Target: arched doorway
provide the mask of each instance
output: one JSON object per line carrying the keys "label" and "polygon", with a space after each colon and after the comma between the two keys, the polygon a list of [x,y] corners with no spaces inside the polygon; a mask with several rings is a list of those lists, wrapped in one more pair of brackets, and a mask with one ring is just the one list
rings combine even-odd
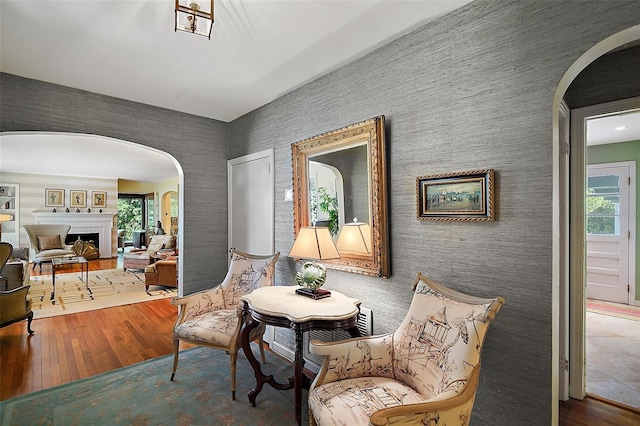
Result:
{"label": "arched doorway", "polygon": [[[75,177],[67,180],[62,186],[76,188],[71,182],[82,176],[100,177],[115,180],[120,179],[117,170],[134,169],[141,174],[130,175],[129,179],[145,180],[144,176],[150,176],[158,171],[159,167],[171,167],[173,175],[177,175],[178,187],[184,187],[184,173],[182,167],[175,157],[161,150],[132,142],[98,135],[60,132],[37,132],[22,131],[0,133],[0,145],[2,156],[0,163],[3,172],[24,173],[34,173],[32,167],[37,167],[37,173]],[[30,214],[35,210],[42,209],[43,204],[41,198],[42,188],[38,187],[36,191],[38,195],[30,198],[26,197],[20,207],[21,213]],[[107,207],[103,213],[116,215],[115,203],[107,202]],[[113,188],[104,188],[111,192],[110,199],[114,199],[118,187],[114,183]],[[182,191],[178,190],[178,205],[183,206]],[[117,227],[113,226],[112,240],[117,241]],[[98,169],[111,170],[110,175],[99,174]],[[179,273],[179,289],[182,289],[182,275]],[[117,243],[113,243],[113,252],[117,251]],[[178,244],[182,245],[181,236],[178,234]],[[26,244],[26,233],[22,241]],[[31,222],[36,223],[35,219],[30,218]],[[179,271],[184,270],[179,266]]]}
{"label": "arched doorway", "polygon": [[585,298],[584,289],[586,277],[585,270],[585,211],[584,207],[586,164],[584,156],[584,147],[569,150],[567,143],[568,127],[567,111],[563,104],[563,99],[571,82],[587,67],[597,59],[614,49],[640,40],[640,26],[636,26],[615,34],[592,47],[573,64],[561,79],[555,94],[553,104],[553,262],[553,313],[552,330],[553,338],[552,359],[557,360],[552,367],[554,379],[552,393],[554,400],[573,398],[582,399],[585,395]]}

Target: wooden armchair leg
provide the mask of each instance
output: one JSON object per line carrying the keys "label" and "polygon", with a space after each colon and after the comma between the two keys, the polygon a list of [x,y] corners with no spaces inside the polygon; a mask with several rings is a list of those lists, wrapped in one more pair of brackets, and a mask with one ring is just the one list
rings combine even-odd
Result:
{"label": "wooden armchair leg", "polygon": [[231,386],[232,400],[235,400],[236,378],[236,370],[237,352],[233,353],[231,352],[229,353],[231,360]]}
{"label": "wooden armchair leg", "polygon": [[174,356],[173,368],[170,381],[173,381],[177,369],[179,352],[179,340],[174,338],[173,342]]}
{"label": "wooden armchair leg", "polygon": [[27,328],[29,335],[33,335],[34,334],[34,330],[32,330],[31,326],[34,315],[35,314],[31,311],[28,315],[27,320],[28,320],[27,324]]}

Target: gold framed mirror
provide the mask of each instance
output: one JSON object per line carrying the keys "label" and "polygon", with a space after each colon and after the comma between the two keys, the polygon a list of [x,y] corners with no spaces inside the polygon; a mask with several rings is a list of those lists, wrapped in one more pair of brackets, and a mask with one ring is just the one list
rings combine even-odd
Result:
{"label": "gold framed mirror", "polygon": [[[322,261],[327,268],[368,275],[388,278],[390,273],[388,248],[387,187],[384,116],[379,116],[294,143],[292,149],[294,205],[294,234],[296,238],[300,227],[315,225],[328,226],[340,253],[340,259]],[[360,235],[361,244],[346,244],[349,235]]]}

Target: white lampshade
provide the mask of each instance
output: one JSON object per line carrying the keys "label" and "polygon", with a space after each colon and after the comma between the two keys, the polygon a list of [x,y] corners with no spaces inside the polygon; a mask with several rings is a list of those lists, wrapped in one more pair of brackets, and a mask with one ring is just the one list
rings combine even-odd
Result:
{"label": "white lampshade", "polygon": [[337,243],[337,248],[340,252],[344,252],[364,254],[371,254],[371,230],[368,223],[361,223],[355,222],[353,223],[345,224],[342,228]]}
{"label": "white lampshade", "polygon": [[330,233],[329,228],[325,227],[301,227],[297,237],[288,255],[294,258],[319,260],[336,259],[340,256]]}

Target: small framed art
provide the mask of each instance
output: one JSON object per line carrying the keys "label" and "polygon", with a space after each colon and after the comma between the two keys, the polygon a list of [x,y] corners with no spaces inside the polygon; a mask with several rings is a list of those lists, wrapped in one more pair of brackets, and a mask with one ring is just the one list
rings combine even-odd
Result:
{"label": "small framed art", "polygon": [[70,193],[70,206],[78,208],[79,207],[83,207],[83,208],[87,206],[87,199],[86,201],[87,192],[82,190],[71,190]]}
{"label": "small framed art", "polygon": [[461,221],[494,221],[494,197],[493,193],[494,173],[493,169],[480,170],[440,174],[416,177],[417,207],[417,219],[422,220]]}
{"label": "small framed art", "polygon": [[96,207],[105,208],[107,203],[107,193],[104,191],[92,191],[92,207]]}
{"label": "small framed art", "polygon": [[64,198],[64,189],[45,189],[45,207],[64,207],[65,203]]}

